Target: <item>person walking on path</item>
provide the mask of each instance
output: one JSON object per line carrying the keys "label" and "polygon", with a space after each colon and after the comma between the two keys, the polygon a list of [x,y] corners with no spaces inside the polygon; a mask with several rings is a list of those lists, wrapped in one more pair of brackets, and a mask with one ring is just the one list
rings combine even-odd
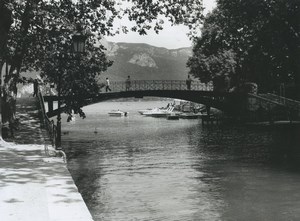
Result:
{"label": "person walking on path", "polygon": [[131,87],[131,80],[129,75],[125,82],[126,87],[126,91],[129,91]]}
{"label": "person walking on path", "polygon": [[106,78],[106,92],[111,91],[110,86],[110,82],[108,78]]}
{"label": "person walking on path", "polygon": [[191,90],[191,86],[192,78],[191,80],[190,75],[188,75],[188,78],[186,80],[187,90]]}
{"label": "person walking on path", "polygon": [[33,83],[34,90],[33,95],[33,97],[37,97],[38,93],[38,86],[39,84],[37,79],[35,79]]}

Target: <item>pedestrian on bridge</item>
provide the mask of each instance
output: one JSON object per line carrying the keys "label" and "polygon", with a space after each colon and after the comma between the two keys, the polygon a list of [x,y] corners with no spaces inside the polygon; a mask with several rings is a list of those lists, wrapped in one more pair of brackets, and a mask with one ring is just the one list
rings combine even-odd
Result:
{"label": "pedestrian on bridge", "polygon": [[50,83],[50,94],[51,96],[55,95],[55,92],[53,90],[55,87],[54,83]]}
{"label": "pedestrian on bridge", "polygon": [[191,86],[192,78],[191,80],[190,75],[188,75],[188,78],[186,80],[187,90],[191,90]]}
{"label": "pedestrian on bridge", "polygon": [[131,87],[131,80],[129,75],[125,82],[126,87],[126,91],[129,91]]}
{"label": "pedestrian on bridge", "polygon": [[106,78],[106,92],[111,91],[110,86],[110,82],[108,78]]}
{"label": "pedestrian on bridge", "polygon": [[33,97],[37,97],[38,95],[38,90],[39,84],[37,79],[35,79],[33,83],[33,85],[34,91],[33,89],[34,93],[33,91]]}

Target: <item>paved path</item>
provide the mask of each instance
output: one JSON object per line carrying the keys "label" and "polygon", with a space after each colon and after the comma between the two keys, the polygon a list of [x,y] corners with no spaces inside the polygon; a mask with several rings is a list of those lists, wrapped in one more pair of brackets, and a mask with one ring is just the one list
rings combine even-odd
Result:
{"label": "paved path", "polygon": [[0,141],[0,220],[7,221],[88,221],[92,220],[92,218],[65,164],[61,158],[48,156],[45,151],[45,142],[43,136],[48,134],[40,128],[39,115],[36,109],[35,98],[24,99],[19,100],[17,110],[21,123],[20,128],[15,134],[15,143]]}
{"label": "paved path", "polygon": [[17,105],[16,103],[17,110],[16,117],[20,119],[19,128],[19,129],[14,132],[14,138],[8,138],[7,141],[13,142],[19,144],[44,144],[46,139],[47,144],[50,144],[48,136],[46,131],[41,129],[41,125],[39,109],[39,104],[37,98],[36,98],[30,97],[32,98],[21,98],[17,99]]}

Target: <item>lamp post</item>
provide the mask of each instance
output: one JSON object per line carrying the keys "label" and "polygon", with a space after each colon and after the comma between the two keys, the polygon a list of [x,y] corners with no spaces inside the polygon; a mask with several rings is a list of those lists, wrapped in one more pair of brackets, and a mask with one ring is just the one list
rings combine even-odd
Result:
{"label": "lamp post", "polygon": [[73,52],[76,54],[81,54],[85,52],[85,42],[87,38],[87,36],[82,34],[82,32],[78,31],[73,35],[72,39],[73,47]]}
{"label": "lamp post", "polygon": [[[57,134],[56,145],[56,149],[60,150],[61,148],[61,109],[60,111],[61,105],[61,84],[63,72],[60,72],[58,82],[58,88],[57,86],[58,94],[58,106],[57,125]],[[85,42],[87,38],[81,31],[81,30],[77,29],[79,30],[73,35],[72,40],[72,52],[75,54],[81,54],[85,52]],[[62,61],[64,57],[60,57],[59,62],[61,62]]]}

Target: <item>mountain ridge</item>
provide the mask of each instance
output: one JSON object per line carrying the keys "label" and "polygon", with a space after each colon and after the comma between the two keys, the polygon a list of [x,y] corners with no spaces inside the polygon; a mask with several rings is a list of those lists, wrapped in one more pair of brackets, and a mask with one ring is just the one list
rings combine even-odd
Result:
{"label": "mountain ridge", "polygon": [[158,47],[143,43],[110,42],[105,41],[103,44],[106,48],[106,54],[110,60],[114,61],[114,63],[107,71],[102,74],[101,79],[108,77],[112,80],[125,80],[129,74],[132,79],[139,80],[185,80],[188,73],[188,69],[186,65],[188,57],[192,55],[192,47],[183,47],[176,49],[169,49],[162,47]]}

